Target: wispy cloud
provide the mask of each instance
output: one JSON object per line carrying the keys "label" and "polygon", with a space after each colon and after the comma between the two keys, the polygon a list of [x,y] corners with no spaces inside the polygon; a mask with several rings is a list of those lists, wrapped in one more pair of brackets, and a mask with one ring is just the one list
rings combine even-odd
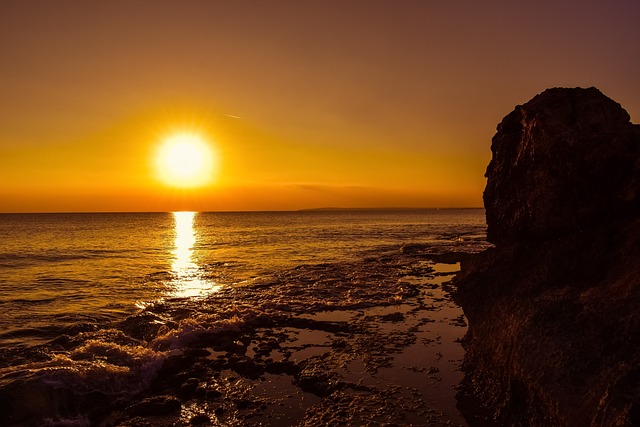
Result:
{"label": "wispy cloud", "polygon": [[364,186],[344,185],[328,185],[324,184],[304,183],[292,183],[287,185],[287,187],[309,191],[312,191],[328,193],[332,193],[344,191],[363,190],[372,190],[372,188]]}

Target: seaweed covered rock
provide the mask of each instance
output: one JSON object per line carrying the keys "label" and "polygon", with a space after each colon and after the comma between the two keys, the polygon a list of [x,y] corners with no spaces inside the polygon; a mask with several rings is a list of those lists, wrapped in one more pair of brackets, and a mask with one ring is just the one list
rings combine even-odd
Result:
{"label": "seaweed covered rock", "polygon": [[484,196],[488,228],[488,238],[496,246],[463,262],[456,296],[470,323],[464,342],[466,350],[464,365],[468,389],[480,398],[492,419],[502,425],[574,426],[579,425],[640,425],[640,275],[640,217],[638,213],[640,182],[640,127],[630,123],[629,116],[622,107],[595,89],[570,89],[557,88],[545,91],[507,115],[500,124],[492,144],[493,157],[487,169],[487,185]]}

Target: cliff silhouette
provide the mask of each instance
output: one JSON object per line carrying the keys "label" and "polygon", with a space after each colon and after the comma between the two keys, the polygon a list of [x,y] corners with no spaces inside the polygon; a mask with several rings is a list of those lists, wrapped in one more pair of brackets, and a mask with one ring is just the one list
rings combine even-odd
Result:
{"label": "cliff silhouette", "polygon": [[[501,425],[556,426],[609,426],[640,425],[640,126],[632,124],[626,110],[595,88],[553,88],[545,91],[508,114],[498,126],[491,148],[493,156],[486,173],[487,181],[484,197],[489,240],[494,247],[465,261],[457,281],[457,299],[468,318],[469,329],[463,343],[466,350],[464,365],[467,389],[479,399],[491,420]],[[483,424],[481,419],[470,419],[471,424]]]}

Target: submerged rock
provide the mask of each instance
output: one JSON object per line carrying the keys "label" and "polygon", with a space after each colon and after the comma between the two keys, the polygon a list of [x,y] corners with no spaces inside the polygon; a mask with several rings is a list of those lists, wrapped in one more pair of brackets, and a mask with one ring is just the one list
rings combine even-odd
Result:
{"label": "submerged rock", "polygon": [[556,89],[545,91],[507,115],[500,124],[492,144],[493,157],[487,169],[487,186],[484,194],[489,240],[497,246],[463,261],[461,274],[457,280],[457,299],[469,320],[464,367],[469,388],[484,404],[493,419],[503,425],[638,425],[640,421],[640,321],[640,215],[640,126],[630,123],[626,110],[596,89]]}

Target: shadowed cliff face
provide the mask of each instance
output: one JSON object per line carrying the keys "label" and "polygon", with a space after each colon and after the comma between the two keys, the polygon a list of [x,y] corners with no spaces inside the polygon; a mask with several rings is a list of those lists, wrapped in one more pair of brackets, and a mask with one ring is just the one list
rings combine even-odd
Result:
{"label": "shadowed cliff face", "polygon": [[502,425],[605,425],[640,425],[640,217],[640,126],[629,123],[629,117],[622,107],[595,89],[556,89],[545,91],[507,115],[499,125],[492,143],[493,157],[487,169],[487,186],[484,194],[489,240],[496,246],[464,262],[459,278],[457,298],[469,321],[469,330],[464,342],[466,350],[464,367],[468,389],[482,401],[491,419]]}
{"label": "shadowed cliff face", "polygon": [[596,89],[556,89],[547,90],[522,106],[518,106],[499,124],[491,146],[493,156],[485,175],[488,179],[484,195],[488,227],[488,240],[497,244],[529,239],[550,238],[569,232],[574,232],[615,217],[638,206],[639,199],[638,152],[638,127],[629,122],[629,116],[623,108]]}

